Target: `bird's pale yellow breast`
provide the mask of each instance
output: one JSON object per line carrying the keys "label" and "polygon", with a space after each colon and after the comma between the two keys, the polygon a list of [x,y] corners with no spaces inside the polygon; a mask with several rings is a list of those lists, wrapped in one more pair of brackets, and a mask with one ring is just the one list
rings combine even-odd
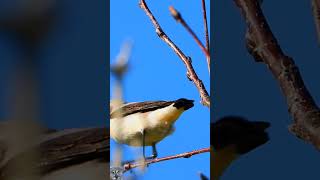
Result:
{"label": "bird's pale yellow breast", "polygon": [[213,177],[213,179],[219,179],[219,178],[230,164],[234,160],[238,157],[235,150],[235,146],[229,146],[227,147],[222,149],[218,151],[213,151],[211,155],[211,174]]}
{"label": "bird's pale yellow breast", "polygon": [[177,120],[184,110],[182,108],[178,109],[174,107],[172,106],[174,105],[170,105],[170,106],[154,111],[149,114],[148,113],[148,118],[150,122],[163,125],[171,125]]}

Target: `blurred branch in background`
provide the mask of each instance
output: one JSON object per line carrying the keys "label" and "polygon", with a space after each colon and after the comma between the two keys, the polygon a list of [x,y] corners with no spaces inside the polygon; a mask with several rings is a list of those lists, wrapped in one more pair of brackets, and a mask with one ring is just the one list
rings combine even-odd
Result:
{"label": "blurred branch in background", "polygon": [[[10,92],[11,98],[9,98],[9,122],[4,128],[2,139],[7,148],[7,157],[11,153],[19,153],[24,150],[29,149],[39,136],[41,131],[38,125],[40,116],[39,111],[39,79],[37,75],[38,63],[36,58],[35,58],[37,47],[46,35],[52,22],[53,16],[53,12],[55,8],[54,4],[54,0],[19,0],[12,2],[2,2],[2,13],[0,17],[0,29],[5,32],[12,34],[12,38],[15,38],[21,46],[22,50],[22,57],[16,65],[16,69],[12,72],[11,77]],[[39,178],[31,168],[31,164],[39,160],[39,153],[33,148],[25,158],[19,158],[15,161],[10,163],[10,171],[14,171],[16,173],[8,173],[9,175],[5,175],[3,170],[1,173],[7,179],[11,179],[11,176],[25,177],[25,179],[37,179]],[[6,166],[8,164],[2,164]]]}
{"label": "blurred branch in background", "polygon": [[53,22],[55,18],[55,14],[57,10],[57,4],[56,0],[14,0],[11,2],[1,2],[2,7],[1,8],[2,12],[0,18],[0,28],[16,36],[23,45],[25,50],[26,55],[33,55],[35,50],[47,35],[48,31],[51,29]]}
{"label": "blurred branch in background", "polygon": [[318,39],[318,43],[320,44],[320,0],[312,0],[312,9],[314,18],[314,22],[316,27],[316,31]]}
{"label": "blurred branch in background", "polygon": [[[114,100],[120,100],[123,104],[123,80],[127,71],[128,71],[129,65],[129,59],[131,52],[132,46],[132,42],[130,41],[126,41],[123,45],[117,57],[116,56],[116,60],[115,64],[111,65],[110,70],[116,79],[116,83],[114,87],[115,87],[113,91],[114,93],[114,97],[111,99]],[[112,104],[115,105],[117,104]]]}
{"label": "blurred branch in background", "polygon": [[[111,98],[110,105],[110,115],[113,110],[117,109],[124,104],[123,91],[123,80],[129,67],[129,59],[131,54],[132,46],[132,42],[130,41],[126,41],[122,46],[121,50],[116,58],[115,62],[110,68],[110,72],[112,73],[116,80],[114,86],[113,93],[113,97]],[[122,178],[123,176],[124,170],[121,165],[122,163],[123,149],[122,145],[118,144],[116,144],[116,148],[115,148],[112,156],[113,158],[110,168],[110,177],[111,179],[115,179]],[[119,112],[120,116],[123,113]],[[119,122],[122,123],[121,119]]]}
{"label": "blurred branch in background", "polygon": [[265,63],[278,82],[285,98],[287,102],[288,110],[294,121],[292,125],[290,125],[289,129],[293,134],[307,142],[311,143],[320,151],[320,110],[304,84],[303,80],[299,71],[292,58],[284,54],[272,32],[266,20],[260,7],[261,4],[255,0],[235,0],[236,5],[238,6],[247,24],[247,30],[246,39],[248,52],[252,55],[255,60]]}
{"label": "blurred branch in background", "polygon": [[187,71],[187,75],[188,79],[192,81],[194,83],[198,90],[201,98],[201,103],[205,106],[209,108],[210,108],[210,97],[203,83],[199,78],[193,67],[192,63],[191,58],[186,56],[175,44],[165,33],[148,7],[145,1],[144,0],[140,0],[139,4],[142,9],[150,19],[156,30],[156,32],[160,39],[161,39],[170,46],[173,50],[183,62],[185,64]]}

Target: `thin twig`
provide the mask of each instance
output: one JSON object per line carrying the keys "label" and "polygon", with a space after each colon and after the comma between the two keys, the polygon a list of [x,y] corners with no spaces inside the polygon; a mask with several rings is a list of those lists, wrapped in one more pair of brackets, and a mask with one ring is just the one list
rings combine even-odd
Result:
{"label": "thin twig", "polygon": [[[205,0],[202,0],[203,17],[204,25],[205,34],[206,46],[207,50],[209,53],[210,55],[210,47],[209,38],[208,27],[207,23],[206,8]],[[210,73],[210,63],[211,59],[210,61],[211,56],[210,56],[206,58],[208,59],[207,60],[209,71]]]}
{"label": "thin twig", "polygon": [[312,0],[312,8],[314,19],[315,24],[316,28],[317,35],[319,44],[320,44],[320,0]]}
{"label": "thin twig", "polygon": [[178,11],[172,6],[169,7],[170,12],[173,17],[177,22],[181,23],[182,26],[186,29],[188,33],[190,33],[193,38],[201,49],[205,55],[207,59],[208,67],[210,73],[210,54],[206,47],[205,47],[194,32],[191,28],[186,22],[183,18],[179,11]]}
{"label": "thin twig", "polygon": [[295,122],[288,128],[292,133],[298,137],[314,145],[320,151],[320,111],[314,100],[305,86],[297,66],[294,63],[293,59],[284,54],[272,32],[264,16],[259,3],[257,0],[235,0],[235,2],[240,9],[246,21],[248,30],[246,36],[248,50],[255,59],[264,62],[277,80],[286,99],[289,111]]}
{"label": "thin twig", "polygon": [[188,152],[175,155],[171,156],[169,156],[161,158],[157,158],[143,162],[131,163],[127,163],[124,165],[124,169],[127,171],[134,168],[138,167],[145,166],[155,163],[162,162],[160,161],[165,161],[180,158],[190,158],[191,156],[207,152],[210,152],[210,148],[204,148],[202,149],[196,150]]}
{"label": "thin twig", "polygon": [[191,58],[186,56],[171,40],[164,32],[159,24],[149,9],[147,5],[144,0],[140,0],[139,4],[141,8],[145,11],[146,14],[150,19],[154,26],[156,30],[156,32],[160,39],[161,39],[170,46],[173,50],[183,62],[185,64],[187,71],[187,77],[194,83],[198,90],[200,94],[201,99],[201,103],[205,106],[210,107],[210,98],[206,89],[203,83],[199,78],[194,69],[191,62]]}

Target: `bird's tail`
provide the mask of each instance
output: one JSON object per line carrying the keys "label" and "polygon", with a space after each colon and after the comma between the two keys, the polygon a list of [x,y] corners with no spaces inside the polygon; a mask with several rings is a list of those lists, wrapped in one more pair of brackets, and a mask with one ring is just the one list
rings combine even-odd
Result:
{"label": "bird's tail", "polygon": [[190,100],[183,98],[181,98],[175,101],[173,106],[177,108],[177,109],[182,108],[184,108],[184,110],[187,110],[193,107],[194,105],[194,100]]}

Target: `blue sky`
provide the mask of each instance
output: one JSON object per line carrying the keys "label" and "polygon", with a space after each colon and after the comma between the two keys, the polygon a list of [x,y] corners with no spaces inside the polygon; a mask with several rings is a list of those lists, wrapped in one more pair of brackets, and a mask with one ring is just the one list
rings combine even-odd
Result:
{"label": "blue sky", "polygon": [[[163,42],[158,38],[150,21],[143,11],[138,7],[138,1],[121,1],[111,0],[110,5],[110,58],[112,63],[115,59],[123,42],[128,39],[133,41],[134,45],[130,62],[130,70],[125,78],[124,87],[124,97],[127,102],[154,100],[174,100],[183,97],[195,100],[195,106],[183,114],[175,124],[177,129],[174,134],[161,141],[157,146],[159,157],[177,154],[202,148],[209,147],[210,141],[209,135],[210,133],[209,124],[210,122],[209,109],[200,104],[200,98],[198,92],[193,84],[186,77],[186,70],[184,65],[172,50]],[[149,7],[167,34],[188,56],[192,57],[194,66],[199,76],[204,82],[209,92],[210,87],[209,78],[205,57],[188,33],[178,24],[172,18],[169,13],[168,7],[172,5],[182,13],[182,15],[204,43],[204,35],[201,4],[201,1],[191,1],[187,3],[180,1],[173,1],[165,0],[163,1],[147,1]],[[146,179],[198,179],[199,171],[209,176],[210,168],[209,164],[210,154],[206,153],[187,159],[180,159],[163,162],[151,165],[141,178]],[[130,159],[134,158],[135,153],[141,151],[142,153],[142,148],[130,148],[125,145],[125,158]],[[114,79],[111,77],[110,86],[110,90],[112,90]],[[114,141],[111,141],[111,151],[114,147]],[[148,148],[147,153],[151,153],[151,148]],[[210,7],[209,0],[206,7]],[[210,12],[208,9],[208,18]]]}
{"label": "blue sky", "polygon": [[[240,179],[252,180],[289,179],[293,180],[306,179],[319,179],[318,164],[320,160],[319,152],[312,146],[297,138],[288,132],[287,128],[292,122],[292,118],[289,116],[286,103],[284,98],[277,83],[265,65],[261,63],[255,63],[251,56],[246,51],[244,38],[245,32],[245,27],[244,20],[234,2],[235,1],[231,1],[220,0],[215,2],[212,10],[215,29],[213,34],[215,54],[214,82],[215,92],[215,110],[214,108],[215,120],[226,115],[238,115],[243,116],[251,120],[263,120],[271,123],[271,127],[268,131],[270,135],[270,142],[237,160],[225,173],[222,180],[229,180]],[[290,6],[288,6],[288,1],[278,1],[272,0],[263,2],[263,10],[274,34],[283,50],[286,54],[292,57],[299,68],[300,72],[307,87],[310,91],[316,102],[320,103],[320,86],[318,82],[320,61],[319,48],[316,38],[316,33],[311,10],[311,1],[290,1]]]}

